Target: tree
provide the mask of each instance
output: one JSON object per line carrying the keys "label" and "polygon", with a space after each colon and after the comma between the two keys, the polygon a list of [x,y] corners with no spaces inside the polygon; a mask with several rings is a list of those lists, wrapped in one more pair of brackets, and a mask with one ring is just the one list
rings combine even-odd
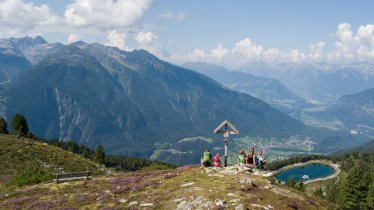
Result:
{"label": "tree", "polygon": [[292,176],[286,181],[285,185],[288,187],[290,187],[294,188],[296,184],[296,180],[294,176]]}
{"label": "tree", "polygon": [[8,127],[6,120],[2,117],[0,117],[0,133],[6,134],[10,134],[9,133],[7,126]]}
{"label": "tree", "polygon": [[297,190],[302,192],[306,189],[305,188],[304,184],[301,180],[299,181],[295,184],[295,189],[297,189]]}
{"label": "tree", "polygon": [[374,180],[372,180],[372,182],[370,186],[369,185],[369,189],[367,199],[367,206],[370,207],[370,206],[373,207],[374,205]]}
{"label": "tree", "polygon": [[12,124],[12,133],[15,134],[19,134],[23,136],[26,136],[28,134],[29,130],[27,121],[24,116],[20,115],[22,114],[17,114],[13,117]]}
{"label": "tree", "polygon": [[338,203],[343,209],[362,209],[362,207],[366,205],[366,200],[368,192],[368,185],[371,183],[367,183],[368,180],[366,175],[365,174],[366,171],[368,171],[367,166],[366,167],[363,163],[359,163],[351,169],[342,187],[341,195],[340,199]]}
{"label": "tree", "polygon": [[104,149],[102,145],[99,145],[96,149],[93,156],[93,161],[98,162],[96,163],[104,164],[105,156]]}

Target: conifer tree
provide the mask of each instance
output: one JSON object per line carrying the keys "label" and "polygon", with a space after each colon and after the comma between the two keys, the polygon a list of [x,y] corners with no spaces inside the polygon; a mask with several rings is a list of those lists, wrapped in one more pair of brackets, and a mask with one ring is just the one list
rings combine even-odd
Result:
{"label": "conifer tree", "polygon": [[96,149],[93,156],[93,160],[98,163],[103,164],[104,164],[105,156],[104,149],[102,145],[99,145]]}
{"label": "conifer tree", "polygon": [[304,184],[301,180],[299,181],[295,184],[295,189],[297,189],[297,190],[302,192],[306,189],[305,188]]}
{"label": "conifer tree", "polygon": [[372,182],[369,186],[369,188],[367,197],[366,201],[367,199],[367,206],[370,207],[374,207],[374,180],[372,180]]}
{"label": "conifer tree", "polygon": [[12,130],[13,134],[21,134],[19,135],[26,136],[28,134],[29,130],[27,121],[25,117],[20,114],[16,114],[13,118],[12,123]]}
{"label": "conifer tree", "polygon": [[286,182],[285,184],[286,186],[294,188],[296,184],[296,180],[294,176],[291,176]]}
{"label": "conifer tree", "polygon": [[6,121],[3,117],[0,117],[0,133],[7,134],[9,134],[8,127],[8,125]]}
{"label": "conifer tree", "polygon": [[349,173],[343,185],[341,193],[341,196],[338,203],[343,209],[360,209],[364,206],[366,205],[366,201],[368,189],[368,183],[366,183],[364,175],[365,171],[367,170],[365,166],[361,163],[359,163],[359,164],[353,167]]}

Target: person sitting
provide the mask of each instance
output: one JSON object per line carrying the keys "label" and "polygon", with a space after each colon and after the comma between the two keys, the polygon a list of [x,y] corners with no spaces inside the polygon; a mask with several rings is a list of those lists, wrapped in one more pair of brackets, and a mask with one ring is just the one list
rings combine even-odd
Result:
{"label": "person sitting", "polygon": [[239,152],[238,163],[241,164],[245,164],[245,154],[243,150],[241,149]]}
{"label": "person sitting", "polygon": [[221,167],[221,161],[220,157],[221,157],[219,153],[218,153],[214,156],[213,161],[213,166],[216,167]]}
{"label": "person sitting", "polygon": [[207,167],[212,166],[212,156],[207,148],[206,150],[205,148],[205,152],[203,154],[202,160],[203,164],[202,162],[203,167]]}
{"label": "person sitting", "polygon": [[261,152],[259,153],[257,161],[258,161],[258,166],[261,170],[262,169],[266,170],[266,162],[263,158],[263,151],[259,151]]}
{"label": "person sitting", "polygon": [[249,148],[249,152],[246,156],[246,165],[255,165],[255,156],[254,149],[255,148],[251,147]]}

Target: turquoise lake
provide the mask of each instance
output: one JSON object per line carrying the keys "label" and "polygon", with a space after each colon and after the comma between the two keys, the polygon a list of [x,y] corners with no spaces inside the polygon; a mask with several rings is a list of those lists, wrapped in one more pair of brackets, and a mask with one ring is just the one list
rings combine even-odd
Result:
{"label": "turquoise lake", "polygon": [[286,182],[290,177],[294,176],[297,181],[302,180],[302,181],[306,181],[319,178],[323,178],[331,175],[335,173],[335,169],[332,167],[328,165],[321,163],[314,163],[303,166],[293,167],[280,172],[274,176],[276,179],[282,181],[282,182]]}

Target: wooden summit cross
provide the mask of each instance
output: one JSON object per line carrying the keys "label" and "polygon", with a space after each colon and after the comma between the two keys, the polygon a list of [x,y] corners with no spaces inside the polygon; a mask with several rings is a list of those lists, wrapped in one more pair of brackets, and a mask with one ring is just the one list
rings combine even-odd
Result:
{"label": "wooden summit cross", "polygon": [[216,134],[219,133],[223,133],[224,141],[224,155],[225,159],[224,162],[224,166],[227,167],[227,161],[228,157],[227,150],[227,146],[228,138],[230,134],[239,134],[239,131],[235,128],[236,127],[227,120],[225,120],[212,132]]}

